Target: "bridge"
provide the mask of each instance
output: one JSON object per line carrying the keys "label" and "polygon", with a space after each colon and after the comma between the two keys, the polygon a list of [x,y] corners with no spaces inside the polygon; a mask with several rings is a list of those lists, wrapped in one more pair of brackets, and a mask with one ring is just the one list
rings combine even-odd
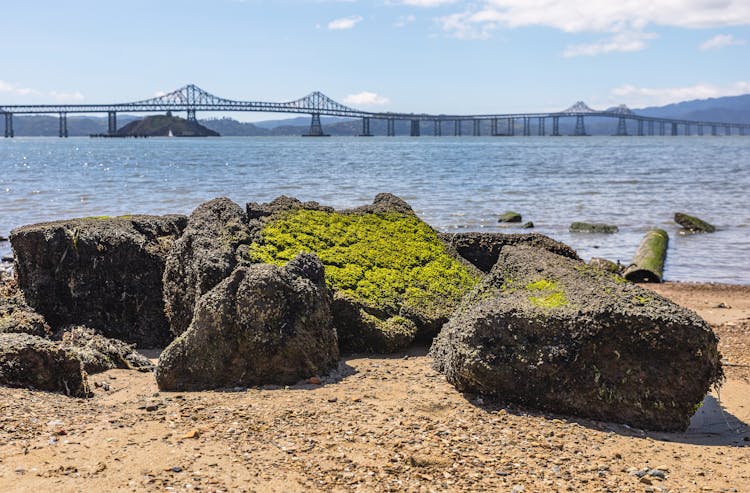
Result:
{"label": "bridge", "polygon": [[[424,123],[431,124],[432,134],[436,136],[449,135],[461,136],[466,123],[470,124],[472,136],[480,136],[489,123],[489,136],[515,135],[517,123],[521,123],[523,135],[560,136],[560,119],[575,119],[573,136],[586,136],[585,118],[608,118],[617,120],[615,135],[628,136],[628,122],[634,122],[636,136],[690,135],[694,132],[699,135],[719,135],[721,129],[724,135],[747,135],[750,124],[740,123],[699,121],[642,116],[634,113],[624,105],[602,111],[594,110],[581,101],[561,112],[460,115],[383,112],[370,112],[351,108],[335,101],[320,92],[315,92],[294,101],[284,102],[239,101],[218,97],[190,84],[172,92],[153,98],[134,102],[110,104],[34,105],[0,105],[0,113],[5,119],[5,138],[14,137],[13,115],[50,114],[59,115],[59,137],[68,137],[67,118],[68,114],[86,114],[99,113],[108,115],[108,135],[114,135],[117,130],[117,113],[186,112],[188,121],[196,121],[196,114],[200,111],[223,112],[253,112],[307,114],[311,115],[311,126],[306,136],[324,136],[320,116],[328,116],[357,118],[362,120],[361,136],[372,136],[369,123],[373,120],[385,120],[387,136],[395,136],[396,121],[410,121],[410,136],[421,136]],[[547,121],[551,121],[551,128],[549,133]]]}

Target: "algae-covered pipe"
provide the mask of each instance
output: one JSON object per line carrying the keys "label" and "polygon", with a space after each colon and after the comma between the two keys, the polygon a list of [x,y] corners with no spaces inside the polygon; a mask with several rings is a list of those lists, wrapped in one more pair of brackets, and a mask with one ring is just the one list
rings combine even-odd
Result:
{"label": "algae-covered pipe", "polygon": [[630,266],[626,268],[624,275],[626,279],[632,282],[653,282],[658,283],[662,282],[664,264],[666,257],[669,238],[667,232],[661,229],[652,229],[644,237],[636,253]]}

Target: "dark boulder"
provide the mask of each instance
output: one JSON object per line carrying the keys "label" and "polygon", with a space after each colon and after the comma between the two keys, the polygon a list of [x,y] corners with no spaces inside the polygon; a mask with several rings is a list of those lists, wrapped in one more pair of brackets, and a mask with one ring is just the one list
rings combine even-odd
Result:
{"label": "dark boulder", "polygon": [[157,382],[161,390],[192,390],[273,384],[291,384],[303,379],[326,373],[337,364],[338,353],[336,333],[332,323],[330,295],[325,285],[323,265],[311,254],[300,254],[283,268],[265,264],[238,267],[230,276],[199,299],[191,325],[161,355],[156,371]]}
{"label": "dark boulder", "polygon": [[0,279],[0,333],[24,333],[42,337],[47,337],[51,334],[51,330],[43,316],[38,313],[26,304],[20,291],[18,290],[14,279],[10,278]]}
{"label": "dark boulder", "polygon": [[678,212],[674,216],[674,221],[678,224],[683,227],[686,233],[712,233],[716,231],[716,227],[709,223],[697,217]]}
{"label": "dark boulder", "polygon": [[495,267],[445,326],[431,348],[435,368],[445,373],[447,380],[461,391],[480,393],[554,412],[623,423],[642,428],[660,430],[684,430],[710,387],[721,381],[722,373],[716,337],[708,325],[693,312],[678,306],[653,292],[626,282],[620,277],[538,249],[526,247],[506,247]]}
{"label": "dark boulder", "polygon": [[32,335],[14,333],[16,334],[0,334],[0,385],[5,385],[13,387],[30,387],[34,389],[61,392],[74,397],[88,397],[92,395],[88,383],[87,374],[82,368],[81,362],[73,352],[49,340]]}
{"label": "dark boulder", "polygon": [[439,238],[456,250],[458,254],[483,272],[488,273],[497,261],[503,247],[507,245],[526,245],[546,250],[559,255],[576,260],[580,260],[575,250],[565,244],[538,233],[519,234],[487,233],[470,232],[466,233],[440,233]]}
{"label": "dark boulder", "polygon": [[508,211],[499,216],[498,222],[509,223],[522,223],[522,214],[512,211]]}
{"label": "dark boulder", "polygon": [[343,294],[336,293],[333,300],[332,313],[338,336],[339,346],[344,353],[390,353],[403,349],[414,341],[418,333],[417,327],[413,321],[400,315],[391,316],[387,313]]}
{"label": "dark boulder", "polygon": [[29,305],[43,315],[52,327],[80,324],[91,327],[106,335],[145,347],[164,346],[171,340],[162,299],[162,279],[166,254],[185,226],[186,219],[183,215],[154,216],[93,217],[31,225],[18,228],[11,232],[11,242],[15,255],[15,268],[19,285]]}
{"label": "dark boulder", "polygon": [[218,198],[199,205],[189,217],[184,233],[175,243],[166,260],[163,281],[165,308],[172,332],[176,336],[185,331],[191,322],[195,305],[200,297],[226,278],[238,264],[237,250],[240,245],[248,243],[250,238],[246,215],[241,207],[227,198]]}
{"label": "dark boulder", "polygon": [[89,374],[97,373],[113,369],[124,369],[144,371],[153,370],[154,366],[146,357],[135,351],[134,346],[115,339],[106,338],[90,328],[82,326],[72,326],[60,331],[55,338],[59,340],[61,346],[77,356],[83,365],[83,369]]}

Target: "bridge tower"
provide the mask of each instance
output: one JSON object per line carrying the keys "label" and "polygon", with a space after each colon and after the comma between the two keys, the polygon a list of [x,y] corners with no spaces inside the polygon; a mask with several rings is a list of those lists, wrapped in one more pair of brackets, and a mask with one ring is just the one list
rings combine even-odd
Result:
{"label": "bridge tower", "polygon": [[545,136],[546,132],[545,125],[545,118],[543,117],[539,117],[538,120],[538,135],[541,136]]}
{"label": "bridge tower", "polygon": [[410,136],[415,137],[419,137],[421,133],[420,124],[420,120],[418,119],[412,119],[411,122]]}
{"label": "bridge tower", "polygon": [[462,134],[462,121],[460,120],[454,120],[454,136],[461,136]]}
{"label": "bridge tower", "polygon": [[618,119],[617,136],[628,136],[626,120],[624,117],[620,116]]}
{"label": "bridge tower", "polygon": [[576,136],[587,136],[584,123],[584,119],[583,115],[577,115],[576,118],[576,122],[574,134]]}
{"label": "bridge tower", "polygon": [[559,116],[553,116],[553,127],[552,136],[559,136],[561,135],[559,131]]}
{"label": "bridge tower", "polygon": [[691,134],[691,125],[689,124],[685,124],[684,127],[684,135],[686,136],[690,136]]}
{"label": "bridge tower", "polygon": [[712,125],[711,128],[711,135],[713,136],[717,136],[718,134],[716,125]]}
{"label": "bridge tower", "polygon": [[370,118],[368,117],[363,117],[362,120],[362,131],[360,135],[358,136],[363,137],[371,137],[373,136],[370,131]]}
{"label": "bridge tower", "polygon": [[739,130],[739,135],[741,136],[745,136],[746,134],[746,127],[740,127]]}
{"label": "bridge tower", "polygon": [[59,137],[62,138],[67,138],[68,136],[67,119],[67,113],[63,112],[59,113]]}
{"label": "bridge tower", "polygon": [[697,127],[697,133],[699,136],[703,136],[704,134],[704,126],[699,124]]}
{"label": "bridge tower", "polygon": [[677,136],[678,134],[678,125],[676,122],[672,122],[671,125],[671,135],[673,136]]}
{"label": "bridge tower", "polygon": [[5,119],[5,125],[4,138],[10,138],[14,137],[13,120],[13,113],[4,113]]}
{"label": "bridge tower", "polygon": [[320,118],[320,113],[313,113],[311,116],[311,123],[309,133],[302,136],[319,137],[329,136],[330,135],[324,134],[321,123]]}

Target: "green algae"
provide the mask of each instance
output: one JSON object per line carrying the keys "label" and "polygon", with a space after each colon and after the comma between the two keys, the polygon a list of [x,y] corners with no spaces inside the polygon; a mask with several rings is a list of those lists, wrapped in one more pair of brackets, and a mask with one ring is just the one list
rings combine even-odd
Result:
{"label": "green algae", "polygon": [[462,297],[478,283],[479,277],[448,253],[434,230],[414,215],[391,212],[373,214],[341,213],[302,209],[284,214],[265,225],[261,232],[261,241],[252,244],[249,249],[250,261],[283,265],[299,253],[306,252],[316,253],[325,266],[326,281],[331,288],[356,300],[397,313],[402,308],[424,312],[442,312],[450,306],[456,306]]}
{"label": "green algae", "polygon": [[543,279],[526,284],[525,289],[530,293],[529,302],[536,307],[546,309],[552,309],[567,306],[568,302],[567,298],[559,282]]}

